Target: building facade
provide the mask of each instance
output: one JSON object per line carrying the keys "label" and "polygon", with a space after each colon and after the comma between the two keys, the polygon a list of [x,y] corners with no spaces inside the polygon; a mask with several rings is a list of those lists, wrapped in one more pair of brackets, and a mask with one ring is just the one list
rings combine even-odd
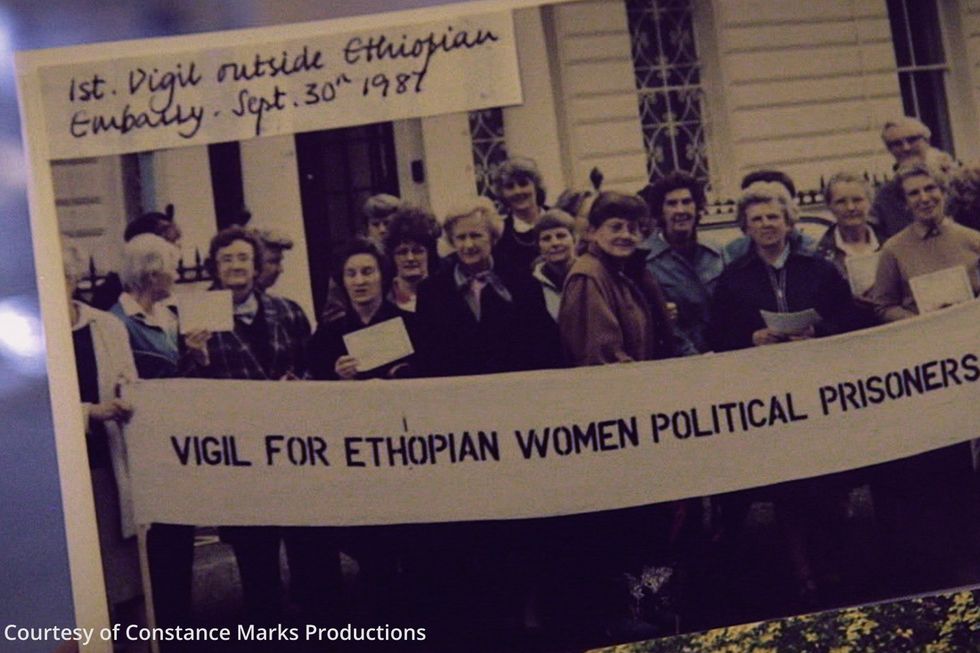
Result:
{"label": "building facade", "polygon": [[[371,193],[388,192],[431,209],[438,217],[458,198],[489,190],[492,167],[511,154],[535,158],[544,176],[550,203],[566,188],[589,188],[596,168],[603,176],[603,188],[634,191],[671,170],[684,170],[707,181],[714,199],[733,198],[744,173],[761,168],[778,168],[792,175],[800,189],[818,189],[822,179],[839,170],[855,170],[879,178],[890,173],[892,161],[878,136],[884,120],[906,114],[917,114],[933,128],[933,143],[962,160],[980,160],[980,0],[586,0],[517,10],[515,20],[524,102],[518,106],[223,144],[56,163],[54,180],[62,231],[93,259],[97,274],[117,267],[124,223],[141,212],[175,204],[185,264],[195,265],[216,229],[234,222],[247,206],[253,227],[274,226],[296,242],[275,291],[299,301],[311,316],[325,293],[330,250],[360,228],[359,204]],[[294,8],[289,18],[303,19],[302,9]]]}

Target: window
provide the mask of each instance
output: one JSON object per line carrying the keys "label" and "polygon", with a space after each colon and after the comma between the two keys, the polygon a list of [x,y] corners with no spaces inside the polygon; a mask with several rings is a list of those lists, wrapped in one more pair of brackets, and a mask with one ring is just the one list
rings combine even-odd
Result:
{"label": "window", "polygon": [[888,11],[904,109],[906,114],[918,117],[933,133],[932,144],[954,155],[953,137],[947,102],[946,79],[949,69],[943,44],[943,39],[937,5],[932,0],[887,0]]}
{"label": "window", "polygon": [[703,181],[708,182],[708,167],[704,128],[704,106],[699,57],[694,33],[692,1],[688,0],[626,0],[632,47],[632,53],[649,177],[652,182],[675,170],[684,171]]}
{"label": "window", "polygon": [[507,154],[504,134],[503,111],[499,107],[485,110],[469,112],[469,122],[473,153],[477,193],[495,199],[492,177],[494,169],[507,158]]}

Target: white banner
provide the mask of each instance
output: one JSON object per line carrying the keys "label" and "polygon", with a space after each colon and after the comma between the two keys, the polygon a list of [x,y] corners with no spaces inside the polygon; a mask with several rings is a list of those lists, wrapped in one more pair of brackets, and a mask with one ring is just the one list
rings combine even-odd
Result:
{"label": "white banner", "polygon": [[310,382],[258,382],[179,380],[141,382],[126,389],[136,411],[126,431],[138,521],[205,524],[353,525],[537,517],[618,508],[715,493],[839,471],[900,458],[976,437],[980,416],[977,387],[980,376],[980,301],[850,335],[667,361],[480,377],[398,381]]}
{"label": "white banner", "polygon": [[[398,25],[255,44],[216,48],[202,48],[40,68],[43,105],[51,158],[74,158],[248,139],[263,135],[286,134],[511,105],[522,102],[513,22],[509,11],[460,16],[419,24]],[[106,53],[118,57],[119,48],[110,48]]]}

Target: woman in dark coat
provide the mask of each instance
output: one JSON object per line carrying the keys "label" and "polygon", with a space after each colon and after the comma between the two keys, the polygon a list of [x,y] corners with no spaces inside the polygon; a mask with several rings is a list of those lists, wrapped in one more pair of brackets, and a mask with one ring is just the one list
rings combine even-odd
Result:
{"label": "woman in dark coat", "polygon": [[[350,353],[344,341],[345,335],[392,320],[402,320],[407,331],[413,316],[397,307],[386,298],[391,279],[386,260],[371,242],[363,238],[357,238],[341,249],[337,261],[336,278],[343,300],[344,310],[329,320],[321,323],[313,336],[308,350],[311,374],[317,380],[351,380],[407,376],[410,370],[411,356],[365,369],[365,361]],[[336,532],[340,549],[353,556],[359,564],[358,595],[354,603],[353,617],[366,623],[375,623],[399,616],[392,612],[402,606],[397,589],[400,585],[399,560],[405,553],[404,526],[350,528]]]}
{"label": "woman in dark coat", "polygon": [[313,378],[325,380],[348,380],[370,378],[391,378],[408,374],[410,360],[404,359],[365,369],[363,363],[349,352],[343,336],[392,319],[402,319],[408,331],[413,316],[393,305],[386,297],[391,280],[386,260],[372,243],[362,238],[357,238],[342,249],[337,260],[337,279],[344,300],[345,310],[329,321],[321,323],[312,338],[309,348],[310,367]]}

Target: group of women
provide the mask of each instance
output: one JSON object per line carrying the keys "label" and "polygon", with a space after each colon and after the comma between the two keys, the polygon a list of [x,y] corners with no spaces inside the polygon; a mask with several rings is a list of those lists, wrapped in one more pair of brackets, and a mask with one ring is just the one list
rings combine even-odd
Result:
{"label": "group of women", "polygon": [[[334,280],[313,336],[298,306],[253,285],[262,261],[262,245],[240,227],[218,233],[210,249],[215,287],[234,291],[236,339],[200,331],[179,335],[177,316],[169,303],[178,256],[161,229],[135,236],[124,248],[121,295],[112,311],[129,332],[123,349],[117,333],[109,338],[119,353],[102,345],[103,329],[119,331],[119,322],[72,302],[80,385],[92,442],[112,447],[114,425],[126,421],[130,408],[112,395],[111,384],[132,376],[349,380],[478,374],[650,360],[699,352],[677,328],[677,305],[662,291],[639,246],[649,236],[651,207],[638,195],[616,192],[565,192],[554,209],[545,206],[542,178],[531,160],[511,159],[498,168],[496,190],[506,215],[483,197],[452,208],[440,223],[430,212],[378,195],[366,203],[366,234],[343,245],[333,257]],[[604,518],[582,517],[571,526],[511,526],[505,530],[464,524],[448,530],[402,533],[413,546],[379,544],[378,535],[345,537],[326,531],[296,547],[296,570],[316,570],[319,557],[332,556],[329,573],[293,573],[293,581],[323,607],[325,599],[312,585],[339,584],[338,550],[346,550],[362,565],[364,613],[380,619],[392,615],[389,589],[408,578],[432,591],[429,617],[446,618],[462,630],[477,624],[531,626],[553,617],[551,625],[566,627],[571,619],[586,628],[602,610],[595,602],[575,599],[583,593],[602,594],[601,584],[623,564],[641,562],[650,542],[659,541],[660,553],[678,545],[687,504]],[[736,314],[746,314],[747,346],[785,341],[756,327],[758,308],[747,296],[777,294],[786,269],[805,268],[800,283],[813,284],[831,269],[835,305],[814,306],[829,319],[852,309],[856,317],[837,331],[872,322],[871,289],[853,299],[843,286],[849,259],[875,252],[880,242],[869,219],[870,191],[864,179],[842,173],[831,178],[826,190],[827,205],[838,219],[808,259],[786,263],[806,248],[792,237],[793,200],[785,193],[755,187],[739,205],[739,222],[751,241],[746,254],[721,279],[724,301],[715,303],[714,330],[731,339]],[[188,618],[193,527],[154,525],[149,538],[151,572],[158,622],[177,623]],[[394,319],[403,321],[414,351],[400,360],[369,367],[346,347],[345,335]],[[278,591],[278,532],[262,544],[276,555],[253,556],[254,532],[232,538],[247,593],[257,610],[272,609],[260,595]],[[529,537],[552,546],[552,558],[537,557],[514,543]],[[67,254],[69,281],[77,279],[77,256]],[[124,470],[117,470],[116,496],[126,497]],[[746,268],[758,258],[769,264],[760,275]],[[544,599],[544,585],[557,585],[557,598]],[[230,351],[243,358],[240,369],[226,360]],[[90,464],[110,458],[90,448]],[[450,255],[439,257],[440,234]],[[580,583],[570,582],[566,574],[573,567]],[[436,565],[426,549],[442,552]],[[825,258],[837,268],[810,263]],[[664,532],[636,538],[653,527]],[[475,592],[487,600],[464,600]],[[814,329],[794,339],[820,335]],[[756,276],[776,285],[756,284]]]}

